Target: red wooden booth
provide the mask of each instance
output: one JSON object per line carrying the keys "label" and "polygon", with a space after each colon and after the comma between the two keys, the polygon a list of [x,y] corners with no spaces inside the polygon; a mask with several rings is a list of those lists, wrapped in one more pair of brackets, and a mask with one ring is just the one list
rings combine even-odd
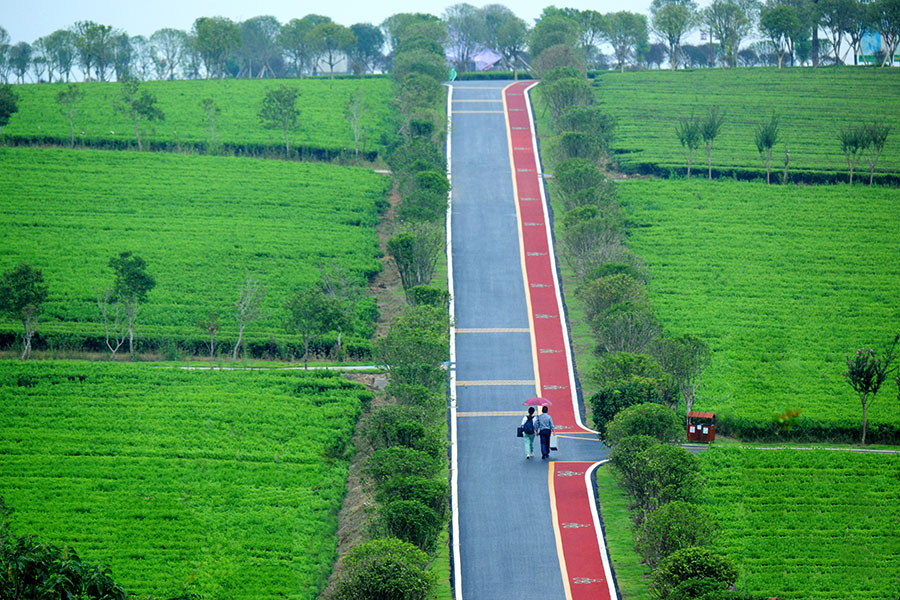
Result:
{"label": "red wooden booth", "polygon": [[711,442],[715,440],[715,414],[708,412],[688,412],[687,439],[690,441],[702,441]]}

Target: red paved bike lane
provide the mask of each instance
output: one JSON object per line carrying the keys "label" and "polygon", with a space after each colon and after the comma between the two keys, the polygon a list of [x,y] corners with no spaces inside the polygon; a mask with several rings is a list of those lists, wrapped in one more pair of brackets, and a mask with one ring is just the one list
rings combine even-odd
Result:
{"label": "red paved bike lane", "polygon": [[[531,326],[537,388],[539,395],[553,402],[551,412],[558,434],[592,434],[581,422],[569,353],[565,319],[556,275],[555,260],[550,240],[549,222],[536,153],[536,143],[527,91],[536,82],[526,81],[510,85],[504,91],[504,104],[507,120],[514,189],[519,220],[522,261]],[[591,483],[592,472],[598,463],[550,461],[548,483],[561,569],[567,598],[571,600],[605,600],[617,597],[607,558]]]}

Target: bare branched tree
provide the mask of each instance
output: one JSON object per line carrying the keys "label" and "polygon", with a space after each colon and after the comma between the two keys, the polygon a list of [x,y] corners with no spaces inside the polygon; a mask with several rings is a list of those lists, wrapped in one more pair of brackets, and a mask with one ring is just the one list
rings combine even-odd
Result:
{"label": "bare branched tree", "polygon": [[244,330],[249,323],[260,317],[262,302],[267,289],[258,282],[248,277],[240,293],[239,298],[234,307],[233,314],[238,323],[238,337],[232,353],[232,360],[236,360],[242,341]]}
{"label": "bare branched tree", "polygon": [[110,361],[114,360],[116,354],[127,338],[128,332],[126,314],[119,299],[111,288],[97,294],[97,305],[100,310],[104,328],[106,345],[110,352]]}

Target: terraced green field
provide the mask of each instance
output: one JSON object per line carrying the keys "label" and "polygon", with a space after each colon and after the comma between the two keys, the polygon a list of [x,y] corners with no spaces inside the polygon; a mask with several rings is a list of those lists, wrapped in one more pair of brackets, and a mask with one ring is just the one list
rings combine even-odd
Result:
{"label": "terraced green field", "polygon": [[[713,167],[726,172],[752,170],[765,177],[765,169],[754,143],[754,133],[758,124],[768,121],[773,114],[779,117],[783,134],[773,153],[773,168],[777,174],[783,166],[785,144],[790,152],[791,172],[836,173],[846,174],[847,168],[837,137],[838,129],[848,124],[882,119],[894,127],[876,172],[895,173],[900,170],[900,74],[894,69],[868,69],[847,67],[820,69],[703,69],[673,72],[665,70],[602,74],[597,80],[597,97],[618,121],[617,140],[614,144],[620,166],[627,171],[647,170],[665,173],[672,169],[683,172],[687,164],[674,130],[680,118],[689,116],[693,108],[698,116],[705,115],[706,106],[718,106],[727,117],[712,154]],[[705,150],[701,148],[694,157],[695,174],[705,175],[706,160]],[[861,166],[867,177],[869,166]]]}
{"label": "terraced green field", "polygon": [[14,534],[31,534],[47,542],[75,547],[84,561],[110,564],[117,581],[139,597],[168,598],[195,591],[207,598],[262,599],[280,598],[313,599],[325,584],[335,557],[337,514],[342,501],[348,467],[345,452],[362,405],[370,397],[364,389],[330,373],[305,374],[295,371],[189,371],[153,368],[146,365],[57,362],[1,363],[0,371],[0,491],[14,511]]}
{"label": "terraced green field", "polygon": [[[236,336],[237,326],[230,313],[246,277],[255,278],[268,288],[262,319],[247,328],[248,339],[264,341],[283,334],[284,304],[298,283],[316,278],[319,265],[338,264],[364,278],[381,270],[375,226],[390,180],[364,169],[318,164],[170,154],[49,149],[0,148],[0,271],[26,260],[42,270],[51,290],[41,328],[43,334],[61,333],[96,336],[102,332],[96,294],[113,283],[108,259],[128,249],[145,258],[158,284],[141,310],[139,334],[146,337],[181,339],[198,336],[197,322],[214,310],[222,314],[221,336]],[[18,331],[20,326],[10,321],[0,324],[1,331]]]}
{"label": "terraced green field", "polygon": [[[323,79],[285,80],[230,80],[151,81],[140,85],[157,96],[159,108],[165,113],[165,121],[147,125],[145,142],[176,148],[180,145],[206,144],[211,140],[207,117],[200,106],[201,99],[212,98],[221,111],[216,128],[218,142],[255,153],[265,149],[276,153],[284,149],[282,130],[264,129],[257,116],[267,90],[283,85],[299,88],[300,128],[290,135],[292,146],[338,151],[354,149],[352,129],[344,113],[347,103],[356,90],[363,94],[369,110],[362,121],[365,131],[365,151],[380,153],[383,149],[382,134],[392,134],[391,81],[386,78],[357,80],[345,79],[332,81]],[[19,97],[19,111],[3,129],[3,137],[18,140],[70,144],[69,118],[55,98],[67,84],[15,85],[15,90]],[[85,95],[75,119],[76,144],[113,143],[124,147],[135,142],[133,125],[126,115],[115,112],[113,107],[121,95],[119,83],[78,83]]]}
{"label": "terraced green field", "polygon": [[703,473],[707,480],[705,504],[716,516],[723,529],[718,544],[741,568],[738,589],[783,599],[826,600],[893,600],[897,594],[897,575],[900,570],[900,535],[897,525],[900,514],[900,478],[900,456],[844,452],[713,448],[700,454]]}
{"label": "terraced green field", "polygon": [[[900,197],[896,189],[838,186],[794,187],[729,181],[633,180],[619,186],[620,198],[634,224],[628,246],[649,265],[651,302],[665,328],[675,334],[693,333],[707,340],[713,352],[711,365],[704,373],[694,410],[714,411],[722,418],[767,426],[773,414],[800,409],[802,418],[819,423],[826,438],[856,440],[862,412],[855,394],[843,378],[845,355],[863,346],[882,345],[900,331]],[[869,424],[890,426],[895,433],[900,421],[896,401],[897,387],[890,381],[869,409]]]}

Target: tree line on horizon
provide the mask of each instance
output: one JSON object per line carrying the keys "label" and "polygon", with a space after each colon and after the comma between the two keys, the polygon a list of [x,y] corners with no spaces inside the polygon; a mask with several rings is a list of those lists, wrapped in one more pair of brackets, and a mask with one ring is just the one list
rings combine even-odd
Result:
{"label": "tree line on horizon", "polygon": [[[868,33],[879,33],[883,45],[875,63],[892,66],[900,41],[900,0],[766,0],[716,0],[701,10],[693,0],[651,0],[649,20],[645,14],[625,11],[606,13],[548,6],[532,27],[503,4],[492,4],[479,8],[463,2],[448,7],[441,16],[405,13],[394,14],[379,25],[359,23],[344,27],[326,16],[311,14],[282,23],[272,16],[257,16],[238,23],[222,16],[196,18],[190,31],[164,27],[146,38],[86,19],[30,42],[11,43],[8,31],[0,26],[0,81],[23,83],[73,79],[77,70],[85,81],[220,78],[284,78],[331,73],[340,65],[353,75],[390,71],[399,33],[410,21],[425,18],[436,23],[448,59],[459,72],[475,70],[474,56],[487,49],[499,57],[494,66],[510,70],[530,67],[530,61],[548,46],[567,43],[580,48],[586,69],[686,67],[844,64],[852,56],[855,65],[863,53],[863,38]],[[709,43],[694,45],[684,42],[693,32],[700,32]]]}

